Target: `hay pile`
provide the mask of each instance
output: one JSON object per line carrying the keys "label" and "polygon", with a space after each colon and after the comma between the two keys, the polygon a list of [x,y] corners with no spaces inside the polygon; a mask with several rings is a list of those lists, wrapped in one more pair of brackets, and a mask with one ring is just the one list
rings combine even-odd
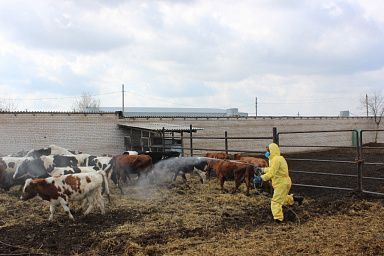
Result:
{"label": "hay pile", "polygon": [[[244,195],[244,191],[234,194],[220,192],[217,181],[213,180],[207,184],[200,184],[197,178],[191,177],[188,187],[178,181],[175,185],[166,184],[158,186],[150,185],[139,187],[130,185],[126,190],[126,195],[121,195],[115,188],[113,198],[113,204],[108,206],[106,215],[102,215],[96,210],[87,217],[83,217],[77,206],[73,211],[76,222],[70,221],[61,208],[58,210],[52,223],[48,223],[49,208],[47,204],[37,199],[24,202],[20,201],[18,191],[13,189],[10,193],[0,192],[0,253],[5,254],[24,254],[22,253],[57,255],[276,255],[314,255],[345,255],[380,255],[384,250],[384,201],[380,199],[358,197],[352,194],[341,195],[337,193],[327,195],[320,198],[308,198],[302,207],[294,206],[293,209],[300,219],[300,226],[294,214],[286,210],[286,223],[278,226],[272,222],[269,206],[269,199],[264,196],[252,195],[248,197]],[[233,188],[233,183],[227,182],[225,187]]]}

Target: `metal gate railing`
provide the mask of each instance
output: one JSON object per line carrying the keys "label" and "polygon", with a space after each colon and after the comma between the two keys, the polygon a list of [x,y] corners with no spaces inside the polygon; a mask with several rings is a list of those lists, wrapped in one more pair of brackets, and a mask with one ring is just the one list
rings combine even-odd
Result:
{"label": "metal gate railing", "polygon": [[[378,139],[384,140],[384,130],[376,129],[378,130],[367,129],[365,130],[360,130],[359,134],[359,138],[360,154],[362,165],[362,182],[361,180],[362,191],[365,193],[377,195],[384,195],[384,143],[377,143]],[[372,133],[376,133],[373,136]],[[372,138],[376,137],[376,139]]]}
{"label": "metal gate railing", "polygon": [[[180,147],[178,147],[181,151],[183,157],[185,155],[185,151],[189,152],[189,156],[195,156],[196,151],[205,152],[217,152],[234,153],[238,152],[247,153],[251,153],[260,154],[265,152],[265,146],[272,142],[276,140],[277,132],[277,128],[273,127],[271,136],[229,136],[227,131],[224,132],[224,136],[194,136],[192,130],[193,132],[193,128],[190,124],[190,130],[187,137],[184,133],[180,133],[180,136],[176,136],[168,137],[164,136],[162,141],[168,140],[173,141],[177,140],[181,140],[182,142]],[[256,150],[248,150],[243,148],[239,148],[231,147],[230,144],[234,141],[243,141],[250,142],[248,141],[258,142],[259,146],[255,146]],[[212,145],[216,145],[216,147],[208,147],[200,146],[196,147],[197,141],[203,141],[207,144]],[[163,142],[162,149],[164,151],[171,149],[173,145],[167,145]],[[185,147],[185,141],[189,142],[188,143],[188,147]],[[211,141],[213,143],[206,143]]]}
{"label": "metal gate railing", "polygon": [[[342,169],[344,173],[339,173],[331,171],[306,171],[290,170],[291,173],[298,174],[333,177],[329,179],[332,183],[338,179],[342,178],[344,181],[354,179],[351,184],[356,184],[352,187],[348,186],[332,186],[321,184],[322,185],[299,183],[294,183],[295,186],[341,190],[348,191],[357,191],[369,194],[384,196],[384,189],[383,185],[384,179],[384,153],[382,161],[377,162],[367,161],[366,157],[369,156],[368,151],[384,149],[384,145],[371,147],[363,144],[365,134],[369,132],[383,132],[384,130],[327,130],[325,131],[309,131],[287,132],[278,132],[278,142],[281,142],[282,135],[297,134],[324,134],[347,133],[352,134],[352,146],[342,145],[312,145],[286,144],[279,143],[281,148],[296,148],[305,149],[303,148],[337,150],[344,149],[350,157],[354,156],[354,159],[341,160],[329,159],[303,158],[297,158],[287,157],[286,160],[294,162],[307,162],[311,164],[322,163],[328,163],[333,166],[338,166],[339,169],[342,164],[341,170]],[[377,169],[373,172],[366,171],[367,166],[382,166],[382,168]],[[349,165],[355,166],[356,171],[354,173],[353,168],[349,169],[344,166]],[[378,177],[376,172],[380,170],[379,177]],[[370,158],[374,157],[371,153]]]}
{"label": "metal gate railing", "polygon": [[[305,163],[309,163],[308,168],[314,168],[315,164],[327,163],[334,167],[341,168],[344,173],[334,172],[336,171],[328,169],[321,171],[308,170],[302,171],[290,169],[290,173],[299,174],[303,176],[311,181],[315,180],[321,183],[321,178],[317,179],[312,177],[331,177],[328,184],[308,184],[305,182],[292,184],[295,186],[342,190],[347,191],[362,190],[362,187],[360,183],[362,170],[361,164],[359,160],[359,144],[357,140],[355,145],[350,146],[346,145],[336,145],[337,137],[351,138],[350,136],[358,138],[358,131],[354,130],[322,130],[320,131],[306,131],[284,132],[278,132],[278,138],[279,146],[282,148],[299,149],[299,151],[305,150],[311,152],[317,151],[319,155],[326,150],[338,152],[340,149],[345,150],[346,154],[343,159],[326,159],[310,158],[286,157],[287,162],[299,162],[305,167]],[[281,143],[284,136],[292,135],[296,135],[298,134],[303,135],[300,137],[308,136],[312,143],[305,145],[297,143],[287,144]],[[338,185],[329,186],[329,183],[340,184],[347,183],[346,179],[354,179],[355,187]],[[326,143],[321,143],[321,139],[325,136],[331,136],[335,137],[333,146],[328,144],[329,139],[325,139]],[[356,174],[351,173],[349,165],[356,167]],[[305,152],[300,152],[301,155],[306,155]],[[307,153],[310,156],[317,153]],[[290,167],[296,165],[289,163]],[[341,177],[345,181],[340,181]]]}

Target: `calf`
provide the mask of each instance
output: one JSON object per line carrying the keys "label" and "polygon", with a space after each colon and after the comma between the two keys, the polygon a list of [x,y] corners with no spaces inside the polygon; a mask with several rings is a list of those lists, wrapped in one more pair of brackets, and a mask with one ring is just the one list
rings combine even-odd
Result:
{"label": "calf", "polygon": [[57,206],[61,205],[68,214],[70,219],[75,220],[70,210],[69,205],[70,201],[83,201],[82,207],[88,202],[88,206],[84,213],[86,216],[92,209],[95,202],[98,205],[102,214],[105,214],[105,210],[102,195],[102,191],[104,188],[109,197],[109,192],[108,183],[105,172],[101,171],[93,173],[84,173],[65,175],[54,177],[34,179],[28,179],[25,184],[23,189],[23,193],[21,197],[22,200],[27,200],[37,196],[42,199],[50,202],[50,212],[49,221],[53,220],[53,215]]}
{"label": "calf", "polygon": [[247,189],[246,191],[246,195],[249,195],[249,191],[251,186],[251,182],[254,175],[254,169],[251,165],[244,163],[233,162],[224,160],[208,160],[208,164],[206,169],[206,173],[208,180],[210,177],[210,172],[213,170],[216,174],[220,182],[221,190],[224,191],[224,182],[227,180],[235,180],[235,187],[233,192],[236,192],[243,181],[245,181]]}

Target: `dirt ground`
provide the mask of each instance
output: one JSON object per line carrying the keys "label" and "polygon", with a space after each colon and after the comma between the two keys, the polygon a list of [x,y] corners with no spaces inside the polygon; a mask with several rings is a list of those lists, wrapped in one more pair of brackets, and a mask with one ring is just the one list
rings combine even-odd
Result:
{"label": "dirt ground", "polygon": [[[174,184],[152,185],[141,186],[131,185],[125,189],[126,194],[122,196],[112,184],[113,202],[107,208],[107,213],[103,215],[97,210],[84,218],[76,205],[72,208],[76,222],[70,221],[61,208],[56,212],[53,222],[48,222],[49,206],[38,198],[24,202],[19,200],[20,193],[16,188],[8,192],[0,191],[0,255],[348,255],[384,255],[384,199],[350,192],[293,187],[292,191],[306,197],[303,205],[285,209],[285,223],[279,225],[273,223],[269,207],[270,201],[267,195],[259,195],[253,190],[250,196],[244,196],[245,186],[241,187],[242,191],[235,194],[221,193],[217,180],[212,180],[205,184],[200,184],[197,177],[189,177],[188,187],[179,180]],[[289,161],[290,169],[298,170],[349,173],[356,174],[355,165],[344,165],[297,163]],[[294,183],[309,182],[313,184],[333,186],[339,184],[354,187],[355,181],[337,177],[312,176],[296,174],[292,176]],[[332,151],[302,154],[300,158],[316,157],[318,159],[348,159],[354,159],[346,151]],[[384,177],[383,173],[376,166],[366,169],[366,174]],[[380,150],[368,154],[371,161],[379,161],[384,156]],[[379,191],[382,190],[384,182],[369,185]],[[233,182],[226,182],[225,187],[233,188]]]}

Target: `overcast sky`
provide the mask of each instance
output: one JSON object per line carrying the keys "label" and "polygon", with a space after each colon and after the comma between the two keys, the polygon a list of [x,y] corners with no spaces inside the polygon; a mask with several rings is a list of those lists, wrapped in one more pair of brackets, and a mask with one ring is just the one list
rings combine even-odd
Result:
{"label": "overcast sky", "polygon": [[337,1],[313,0],[187,1],[124,1],[114,0],[50,1],[36,0],[32,1],[0,0],[0,101],[19,110],[71,110],[75,99],[85,91],[100,99],[102,106],[121,106],[121,84],[126,84],[125,105],[136,107],[193,107],[236,108],[254,115],[255,111],[255,97],[258,97],[258,115],[338,115],[340,110],[350,110],[354,116],[364,114],[360,101],[362,95],[380,90],[384,85],[384,0],[343,0]]}

